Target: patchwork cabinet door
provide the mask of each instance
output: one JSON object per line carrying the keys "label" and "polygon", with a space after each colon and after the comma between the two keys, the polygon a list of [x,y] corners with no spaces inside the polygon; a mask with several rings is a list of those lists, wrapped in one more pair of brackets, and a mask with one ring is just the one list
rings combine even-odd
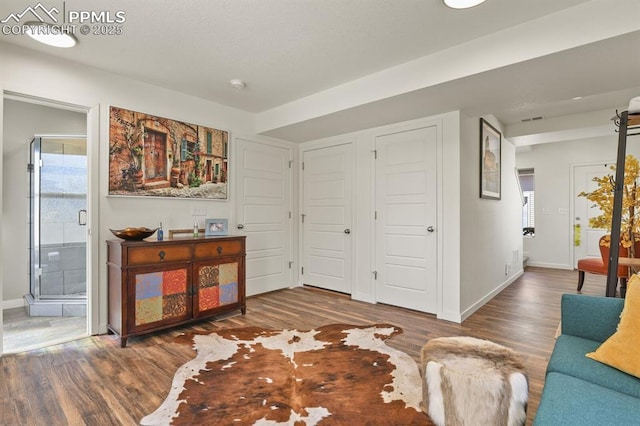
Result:
{"label": "patchwork cabinet door", "polygon": [[129,274],[128,293],[128,304],[133,310],[133,314],[128,317],[129,329],[134,333],[184,322],[192,318],[192,309],[190,285],[191,279],[191,264],[185,264],[174,265],[159,270],[158,267],[151,267],[132,269]]}
{"label": "patchwork cabinet door", "polygon": [[216,261],[198,264],[195,267],[196,275],[195,279],[196,291],[194,303],[194,317],[201,317],[208,316],[212,310],[218,310],[220,307],[230,305],[237,305],[240,299],[240,294],[238,283],[240,264],[238,260],[230,259],[222,261]]}

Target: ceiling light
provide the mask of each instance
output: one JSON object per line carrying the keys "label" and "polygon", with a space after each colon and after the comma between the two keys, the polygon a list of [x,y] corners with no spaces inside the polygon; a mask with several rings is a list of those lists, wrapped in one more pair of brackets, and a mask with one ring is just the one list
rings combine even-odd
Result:
{"label": "ceiling light", "polygon": [[529,122],[542,120],[545,118],[542,116],[536,116],[527,118],[521,120],[521,122]]}
{"label": "ceiling light", "polygon": [[583,98],[582,96],[575,96],[577,97],[573,97],[572,100],[579,100]]}
{"label": "ceiling light", "polygon": [[32,38],[40,42],[51,46],[65,48],[73,47],[77,44],[77,40],[73,34],[67,31],[67,29],[59,25],[54,25],[43,22],[26,22],[24,32]]}
{"label": "ceiling light", "polygon": [[456,9],[464,9],[473,7],[478,5],[482,3],[487,0],[444,0],[445,5],[451,8]]}
{"label": "ceiling light", "polygon": [[246,87],[246,83],[243,80],[239,79],[233,79],[229,81],[229,82],[231,86],[237,89],[243,89]]}

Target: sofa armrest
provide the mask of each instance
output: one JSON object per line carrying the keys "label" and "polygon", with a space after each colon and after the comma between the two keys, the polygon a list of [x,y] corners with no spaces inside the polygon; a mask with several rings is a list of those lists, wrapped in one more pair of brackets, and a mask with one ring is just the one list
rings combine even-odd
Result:
{"label": "sofa armrest", "polygon": [[561,301],[561,321],[562,333],[600,342],[602,342],[612,335],[616,330],[624,303],[624,299],[592,296],[577,294],[563,294]]}

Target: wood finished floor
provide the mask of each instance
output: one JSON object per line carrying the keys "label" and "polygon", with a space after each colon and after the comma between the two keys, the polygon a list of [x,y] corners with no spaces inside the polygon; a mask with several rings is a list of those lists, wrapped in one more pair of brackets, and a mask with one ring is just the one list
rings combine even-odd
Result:
{"label": "wood finished floor", "polygon": [[[529,267],[523,276],[461,324],[436,320],[434,316],[384,305],[375,305],[354,301],[345,296],[307,288],[285,290],[249,298],[246,316],[236,314],[186,327],[130,338],[126,348],[120,348],[118,338],[112,335],[95,336],[55,346],[0,358],[0,425],[133,425],[157,408],[169,391],[173,375],[178,366],[195,357],[191,347],[177,342],[175,337],[184,331],[212,331],[217,329],[252,325],[265,327],[310,329],[321,325],[340,322],[352,324],[388,323],[403,328],[404,333],[388,341],[389,345],[406,352],[418,361],[421,347],[432,337],[467,335],[487,339],[511,347],[520,353],[528,369],[530,392],[527,424],[531,424],[540,398],[546,365],[553,347],[554,337],[559,321],[560,294],[567,292],[575,293],[578,272]],[[604,295],[605,277],[588,276],[582,293]]]}

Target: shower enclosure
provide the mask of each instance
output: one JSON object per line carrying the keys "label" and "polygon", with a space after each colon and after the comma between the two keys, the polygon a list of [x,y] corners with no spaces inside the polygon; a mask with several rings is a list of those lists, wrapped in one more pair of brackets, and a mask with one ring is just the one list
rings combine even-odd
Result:
{"label": "shower enclosure", "polygon": [[29,219],[30,293],[25,296],[30,316],[86,316],[86,225],[87,161],[86,136],[34,137],[31,143],[29,169],[30,191],[29,198],[30,210]]}

